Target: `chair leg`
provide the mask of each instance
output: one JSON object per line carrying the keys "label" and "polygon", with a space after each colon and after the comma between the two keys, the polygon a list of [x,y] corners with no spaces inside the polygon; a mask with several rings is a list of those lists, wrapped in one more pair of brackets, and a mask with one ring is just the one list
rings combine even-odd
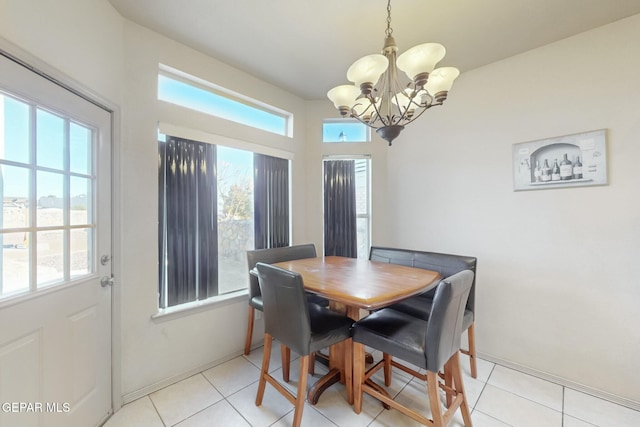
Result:
{"label": "chair leg", "polygon": [[451,370],[455,387],[457,394],[462,396],[462,401],[460,405],[461,410],[464,423],[465,427],[472,427],[472,423],[471,419],[465,390],[462,375],[462,371],[460,366],[460,362],[459,353],[455,353],[450,360],[451,364]]}
{"label": "chair leg", "polygon": [[388,387],[391,385],[392,377],[392,367],[391,363],[392,359],[392,356],[386,353],[383,353],[384,369],[384,376],[385,386]]}
{"label": "chair leg", "polygon": [[309,374],[313,376],[314,374],[315,376],[315,353],[312,353],[308,356],[310,356],[309,367]]}
{"label": "chair leg", "polygon": [[306,395],[307,381],[309,369],[310,357],[309,355],[305,355],[300,357],[300,375],[297,392],[295,404],[294,416],[293,423],[293,427],[300,427],[304,408],[305,397]]}
{"label": "chair leg", "polygon": [[272,344],[272,336],[265,333],[264,342],[264,349],[262,366],[261,370],[258,390],[256,398],[256,406],[261,406],[263,398],[266,385],[266,376],[268,375],[269,369],[270,360]]}
{"label": "chair leg", "polygon": [[363,397],[363,387],[362,389],[365,373],[365,348],[363,344],[355,342],[353,342],[353,384],[354,406],[354,410],[356,414],[360,414],[362,409]]}
{"label": "chair leg", "polygon": [[255,315],[255,309],[251,306],[249,306],[248,309],[249,310],[248,315],[248,325],[246,338],[245,342],[244,355],[249,355],[250,354],[252,338],[253,330]]}
{"label": "chair leg", "polygon": [[[453,366],[450,359],[444,366],[444,383],[447,387],[451,388],[455,387],[453,383]],[[446,406],[449,407],[452,403],[453,397],[450,393],[446,393]]]}
{"label": "chair leg", "polygon": [[440,404],[439,395],[438,376],[437,372],[427,371],[427,390],[432,416],[433,423],[434,427],[444,427],[444,421],[442,412]]}
{"label": "chair leg", "polygon": [[283,381],[288,383],[290,379],[290,348],[281,343],[281,351],[282,371]]}
{"label": "chair leg", "polygon": [[467,330],[469,350],[470,366],[471,374],[472,378],[477,378],[476,352],[475,341],[475,326],[473,322]]}

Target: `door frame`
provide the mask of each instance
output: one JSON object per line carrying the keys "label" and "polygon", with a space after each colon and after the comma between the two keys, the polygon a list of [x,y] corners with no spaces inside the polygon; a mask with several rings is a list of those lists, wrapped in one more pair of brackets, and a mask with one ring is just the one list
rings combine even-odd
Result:
{"label": "door frame", "polygon": [[100,95],[88,87],[0,36],[0,52],[45,78],[109,112],[111,116],[111,237],[112,274],[115,279],[111,292],[112,299],[111,306],[111,396],[113,413],[117,412],[123,405],[121,389],[122,385],[121,348],[121,318],[120,314],[121,300],[121,281],[122,274],[121,243],[121,182],[120,177],[121,155],[121,110],[118,104]]}

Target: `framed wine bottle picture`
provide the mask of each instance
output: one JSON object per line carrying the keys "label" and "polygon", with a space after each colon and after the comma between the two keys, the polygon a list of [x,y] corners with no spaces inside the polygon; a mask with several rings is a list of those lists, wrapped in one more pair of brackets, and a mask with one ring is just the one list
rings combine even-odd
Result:
{"label": "framed wine bottle picture", "polygon": [[545,139],[513,144],[513,163],[514,191],[547,189],[556,188],[601,185],[607,185],[606,136],[606,129],[599,130]]}

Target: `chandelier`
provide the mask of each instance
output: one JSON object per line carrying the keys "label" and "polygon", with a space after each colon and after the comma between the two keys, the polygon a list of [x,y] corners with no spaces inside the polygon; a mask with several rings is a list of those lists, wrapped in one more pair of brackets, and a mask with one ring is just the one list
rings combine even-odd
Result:
{"label": "chandelier", "polygon": [[[327,95],[343,117],[349,116],[376,130],[379,135],[391,145],[393,140],[397,137],[407,124],[415,120],[429,108],[443,104],[454,81],[459,76],[459,69],[452,67],[433,68],[445,56],[446,50],[440,43],[427,43],[418,45],[397,56],[398,49],[392,36],[391,19],[391,0],[387,1],[387,24],[385,42],[382,54],[374,54],[362,57],[353,63],[347,71],[347,79],[355,84],[338,86],[328,91]],[[399,74],[398,69],[404,73]]]}

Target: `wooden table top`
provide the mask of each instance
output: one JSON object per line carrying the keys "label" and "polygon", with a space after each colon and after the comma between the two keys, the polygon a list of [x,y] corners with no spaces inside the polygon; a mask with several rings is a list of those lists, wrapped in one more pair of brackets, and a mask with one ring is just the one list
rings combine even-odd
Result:
{"label": "wooden table top", "polygon": [[438,272],[410,267],[367,260],[335,256],[309,258],[276,263],[273,265],[298,273],[302,276],[306,290],[337,302],[350,306],[369,310],[381,308],[406,298],[426,291],[436,286],[440,277]]}

